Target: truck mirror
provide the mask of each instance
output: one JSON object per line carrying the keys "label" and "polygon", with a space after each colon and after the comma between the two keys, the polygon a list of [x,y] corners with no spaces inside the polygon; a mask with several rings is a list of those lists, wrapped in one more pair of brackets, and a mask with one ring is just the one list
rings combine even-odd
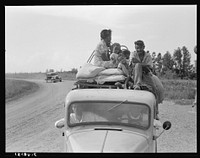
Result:
{"label": "truck mirror", "polygon": [[163,129],[165,130],[169,130],[171,127],[171,122],[169,121],[165,121],[163,124]]}
{"label": "truck mirror", "polygon": [[160,137],[162,133],[166,130],[169,130],[171,127],[171,122],[169,121],[165,121],[163,124],[163,129],[164,129],[158,136],[154,136],[153,139],[154,140],[155,140]]}
{"label": "truck mirror", "polygon": [[65,121],[63,117],[62,119],[61,119],[57,121],[56,121],[55,126],[56,128],[60,128],[59,129],[64,127],[64,123]]}

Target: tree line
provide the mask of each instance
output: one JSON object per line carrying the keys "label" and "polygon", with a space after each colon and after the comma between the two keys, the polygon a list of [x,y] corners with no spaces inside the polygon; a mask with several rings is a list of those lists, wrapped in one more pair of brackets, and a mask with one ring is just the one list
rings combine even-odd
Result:
{"label": "tree line", "polygon": [[168,50],[162,57],[161,53],[155,54],[157,53],[153,52],[151,53],[153,64],[153,73],[158,76],[162,78],[173,79],[177,78],[184,79],[196,79],[196,66],[192,64],[191,63],[191,55],[187,48],[184,45],[182,48],[178,47],[178,48],[174,50],[172,56]]}
{"label": "tree line", "polygon": [[[183,46],[182,48],[178,47],[178,48],[174,50],[173,54],[171,54],[168,50],[162,57],[161,53],[156,54],[156,52],[154,52],[150,53],[152,58],[153,64],[153,73],[159,77],[161,78],[170,79],[195,79],[197,78],[196,67],[195,65],[191,64],[191,55],[187,48],[188,47]],[[76,68],[72,68],[70,72],[74,73],[76,74],[78,70]]]}

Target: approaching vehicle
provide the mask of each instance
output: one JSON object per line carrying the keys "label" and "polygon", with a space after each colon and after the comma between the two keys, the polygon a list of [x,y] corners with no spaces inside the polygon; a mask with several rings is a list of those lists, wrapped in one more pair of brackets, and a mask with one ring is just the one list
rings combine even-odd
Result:
{"label": "approaching vehicle", "polygon": [[54,83],[57,82],[62,82],[62,78],[60,76],[59,77],[57,73],[53,72],[48,72],[50,73],[46,73],[46,80],[45,78],[46,82],[50,82],[49,81]]}
{"label": "approaching vehicle", "polygon": [[[65,138],[65,148],[66,152],[157,152],[157,145],[156,141],[159,136],[156,135],[156,129],[161,125],[159,121],[154,119],[155,117],[155,109],[156,103],[155,96],[151,92],[140,90],[118,89],[110,89],[103,87],[105,88],[97,88],[75,89],[68,93],[65,102],[65,117],[54,124],[58,128],[64,128],[63,134]],[[171,122],[167,121],[163,125],[164,130],[168,130],[171,126]]]}

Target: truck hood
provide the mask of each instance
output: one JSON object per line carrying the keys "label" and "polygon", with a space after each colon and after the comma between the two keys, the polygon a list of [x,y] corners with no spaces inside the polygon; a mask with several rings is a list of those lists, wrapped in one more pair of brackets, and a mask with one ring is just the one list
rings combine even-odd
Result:
{"label": "truck hood", "polygon": [[143,136],[139,134],[131,132],[107,130],[92,130],[90,131],[86,131],[82,132],[74,133],[68,137],[67,142],[67,150],[70,152],[96,152],[100,153],[105,152],[144,152],[148,150],[148,143],[147,139]]}

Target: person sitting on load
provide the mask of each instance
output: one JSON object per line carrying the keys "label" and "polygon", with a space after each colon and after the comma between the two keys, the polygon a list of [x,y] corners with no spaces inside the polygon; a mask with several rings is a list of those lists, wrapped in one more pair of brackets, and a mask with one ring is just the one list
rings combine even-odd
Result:
{"label": "person sitting on load", "polygon": [[111,41],[111,30],[109,29],[105,29],[101,31],[100,36],[101,40],[99,44],[97,46],[94,53],[93,63],[92,64],[96,66],[107,68],[113,67],[113,61],[110,60],[109,50]]}
{"label": "person sitting on load", "polygon": [[110,58],[113,62],[114,66],[113,64],[113,68],[117,68],[123,71],[123,73],[125,76],[129,76],[129,70],[128,72],[129,66],[128,68],[129,59],[130,51],[126,50],[121,51],[123,50],[121,50],[121,45],[118,43],[114,43],[111,47],[111,53]]}
{"label": "person sitting on load", "polygon": [[125,50],[123,51],[119,54],[118,59],[119,63],[117,68],[122,70],[124,75],[128,77],[130,76],[131,68],[130,70],[129,63],[129,59],[130,51],[129,50]]}
{"label": "person sitting on load", "polygon": [[132,89],[137,90],[147,90],[151,92],[155,95],[157,101],[156,108],[156,119],[159,119],[158,114],[159,113],[157,104],[161,102],[160,99],[160,94],[163,94],[163,87],[161,87],[161,89],[156,88],[157,85],[154,84],[156,84],[154,80],[155,77],[152,73],[153,64],[151,56],[149,52],[144,51],[145,46],[143,41],[141,40],[137,40],[139,41],[134,42],[136,51],[132,52],[130,56],[130,61],[129,65],[131,66],[133,71],[132,76],[134,83]]}
{"label": "person sitting on load", "polygon": [[119,43],[115,43],[111,45],[111,51],[110,60],[111,60],[113,64],[113,68],[117,68],[118,64],[119,64],[118,57],[121,52],[121,45]]}
{"label": "person sitting on load", "polygon": [[136,51],[132,52],[130,55],[130,60],[129,64],[133,71],[132,70],[132,75],[134,83],[133,89],[138,90],[142,89],[142,87],[146,86],[148,89],[155,93],[155,86],[153,81],[151,77],[152,75],[151,68],[152,70],[153,64],[152,59],[150,54],[145,51],[144,50],[145,46],[143,41],[141,40],[137,40],[139,41],[134,42]]}

